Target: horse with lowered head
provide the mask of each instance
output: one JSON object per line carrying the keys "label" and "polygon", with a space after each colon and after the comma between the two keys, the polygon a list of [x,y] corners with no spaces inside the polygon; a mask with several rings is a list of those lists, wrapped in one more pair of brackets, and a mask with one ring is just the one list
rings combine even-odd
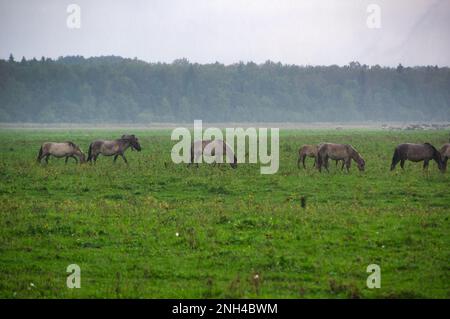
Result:
{"label": "horse with lowered head", "polygon": [[323,165],[328,172],[328,159],[336,160],[343,160],[348,173],[350,168],[352,159],[356,162],[359,170],[364,172],[365,168],[365,162],[361,155],[349,144],[324,143],[319,146],[318,150],[317,165],[318,171],[319,169],[320,173]]}
{"label": "horse with lowered head", "polygon": [[37,161],[40,163],[44,157],[46,162],[48,165],[48,160],[50,156],[53,156],[59,158],[65,157],[65,162],[66,164],[69,158],[73,158],[78,164],[78,158],[81,163],[85,162],[85,155],[77,145],[70,141],[60,143],[52,142],[47,142],[43,143],[39,151]]}
{"label": "horse with lowered head", "polygon": [[121,156],[126,164],[129,164],[124,154],[128,148],[134,149],[141,152],[141,147],[139,143],[138,138],[134,135],[122,135],[122,137],[118,139],[114,140],[97,140],[91,143],[89,147],[88,156],[87,161],[91,162],[92,160],[96,162],[98,156],[101,154],[105,156],[114,156],[114,162],[116,162],[118,156]]}
{"label": "horse with lowered head", "polygon": [[443,164],[440,152],[432,145],[430,143],[418,144],[408,143],[400,144],[395,148],[394,153],[392,160],[391,167],[391,171],[395,169],[395,167],[399,162],[402,169],[404,168],[404,164],[406,160],[417,162],[424,161],[423,169],[427,169],[429,164],[429,160],[434,160],[438,165],[438,167],[443,173],[444,169],[444,164]]}
{"label": "horse with lowered head", "polygon": [[216,139],[212,140],[199,140],[192,143],[190,153],[191,153],[189,166],[195,163],[197,168],[198,166],[197,160],[202,154],[208,156],[215,156],[214,165],[223,163],[223,158],[224,154],[228,159],[228,162],[233,169],[237,168],[237,159],[233,151],[229,145],[220,139]]}

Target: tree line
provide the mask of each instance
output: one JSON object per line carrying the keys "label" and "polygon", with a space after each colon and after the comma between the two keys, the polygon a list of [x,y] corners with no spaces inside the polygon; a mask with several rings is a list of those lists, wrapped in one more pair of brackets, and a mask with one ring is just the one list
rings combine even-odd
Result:
{"label": "tree line", "polygon": [[322,121],[326,122],[369,121],[450,121],[450,69],[446,67],[428,66],[404,67],[400,64],[396,68],[362,65],[356,61],[344,66],[307,66],[289,65],[268,61],[262,65],[251,62],[226,65],[220,63],[206,64],[191,63],[185,59],[176,60],[171,63],[149,63],[136,59],[129,59],[113,56],[86,58],[79,56],[60,57],[54,60],[46,58],[16,61],[12,55],[6,60],[0,60],[0,122],[75,123],[141,123],[164,122],[191,122],[195,119],[211,122],[299,122]]}

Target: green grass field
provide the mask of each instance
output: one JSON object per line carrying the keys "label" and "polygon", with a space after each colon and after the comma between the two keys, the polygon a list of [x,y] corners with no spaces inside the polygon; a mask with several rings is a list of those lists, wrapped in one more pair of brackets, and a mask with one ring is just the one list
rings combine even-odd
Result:
{"label": "green grass field", "polygon": [[[259,165],[240,165],[236,171],[227,166],[213,167],[204,164],[198,169],[172,164],[170,157],[172,143],[169,130],[130,130],[116,131],[97,129],[61,130],[1,129],[0,134],[0,298],[346,298],[450,298],[450,172],[441,175],[433,161],[427,173],[422,172],[422,164],[406,163],[405,171],[388,171],[395,145],[404,142],[430,142],[439,147],[448,141],[449,131],[398,131],[394,132],[371,130],[285,130],[280,133],[280,169],[276,175],[260,175]],[[86,150],[91,140],[99,138],[116,138],[124,133],[135,133],[140,139],[143,152],[127,152],[129,168],[119,159],[114,166],[111,158],[99,158],[97,165],[76,165],[72,159],[66,166],[63,159],[50,159],[49,165],[35,163],[41,142],[72,140]],[[307,170],[296,168],[298,146],[323,142],[352,143],[366,160],[366,172],[359,173],[354,162],[350,174],[339,172],[332,163],[330,173],[317,173],[309,158]],[[66,266],[76,263],[81,267],[81,289],[69,289],[66,285]],[[381,268],[381,289],[368,289],[366,267],[370,264],[379,264]],[[300,199],[306,197],[306,208],[301,208]]]}

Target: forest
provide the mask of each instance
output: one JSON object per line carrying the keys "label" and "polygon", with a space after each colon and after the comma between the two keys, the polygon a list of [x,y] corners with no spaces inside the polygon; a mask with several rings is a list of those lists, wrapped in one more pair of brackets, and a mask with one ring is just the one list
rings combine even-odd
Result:
{"label": "forest", "polygon": [[139,60],[110,56],[86,58],[79,56],[68,56],[55,59],[46,58],[17,60],[11,54],[8,60],[0,60],[0,123],[144,123],[191,122],[195,119],[211,122],[352,122],[375,121],[450,121],[450,71],[448,67],[427,66],[405,67],[400,64],[396,67],[368,66],[353,61],[344,66],[309,66],[287,65],[270,61],[260,64],[250,62],[225,65],[218,62],[210,64],[191,63],[185,58],[168,63],[150,63]]}

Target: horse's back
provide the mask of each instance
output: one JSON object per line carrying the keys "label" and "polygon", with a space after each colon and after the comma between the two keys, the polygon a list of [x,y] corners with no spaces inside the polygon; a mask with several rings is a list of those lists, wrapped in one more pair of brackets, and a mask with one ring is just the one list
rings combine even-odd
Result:
{"label": "horse's back", "polygon": [[345,144],[327,143],[323,143],[319,148],[319,152],[322,156],[326,155],[332,159],[343,159],[348,157],[349,155],[349,145]]}
{"label": "horse's back", "polygon": [[93,148],[98,150],[99,151],[104,155],[114,155],[119,149],[119,143],[115,140],[98,140],[94,142]]}
{"label": "horse's back", "polygon": [[398,145],[396,149],[399,153],[401,157],[413,161],[421,161],[425,159],[429,159],[433,157],[434,151],[434,147],[427,143],[423,144],[408,143],[404,143]]}
{"label": "horse's back", "polygon": [[72,145],[67,142],[58,143],[56,142],[46,142],[42,144],[42,148],[45,152],[53,155],[59,157],[57,156],[62,157],[72,153],[74,149]]}

